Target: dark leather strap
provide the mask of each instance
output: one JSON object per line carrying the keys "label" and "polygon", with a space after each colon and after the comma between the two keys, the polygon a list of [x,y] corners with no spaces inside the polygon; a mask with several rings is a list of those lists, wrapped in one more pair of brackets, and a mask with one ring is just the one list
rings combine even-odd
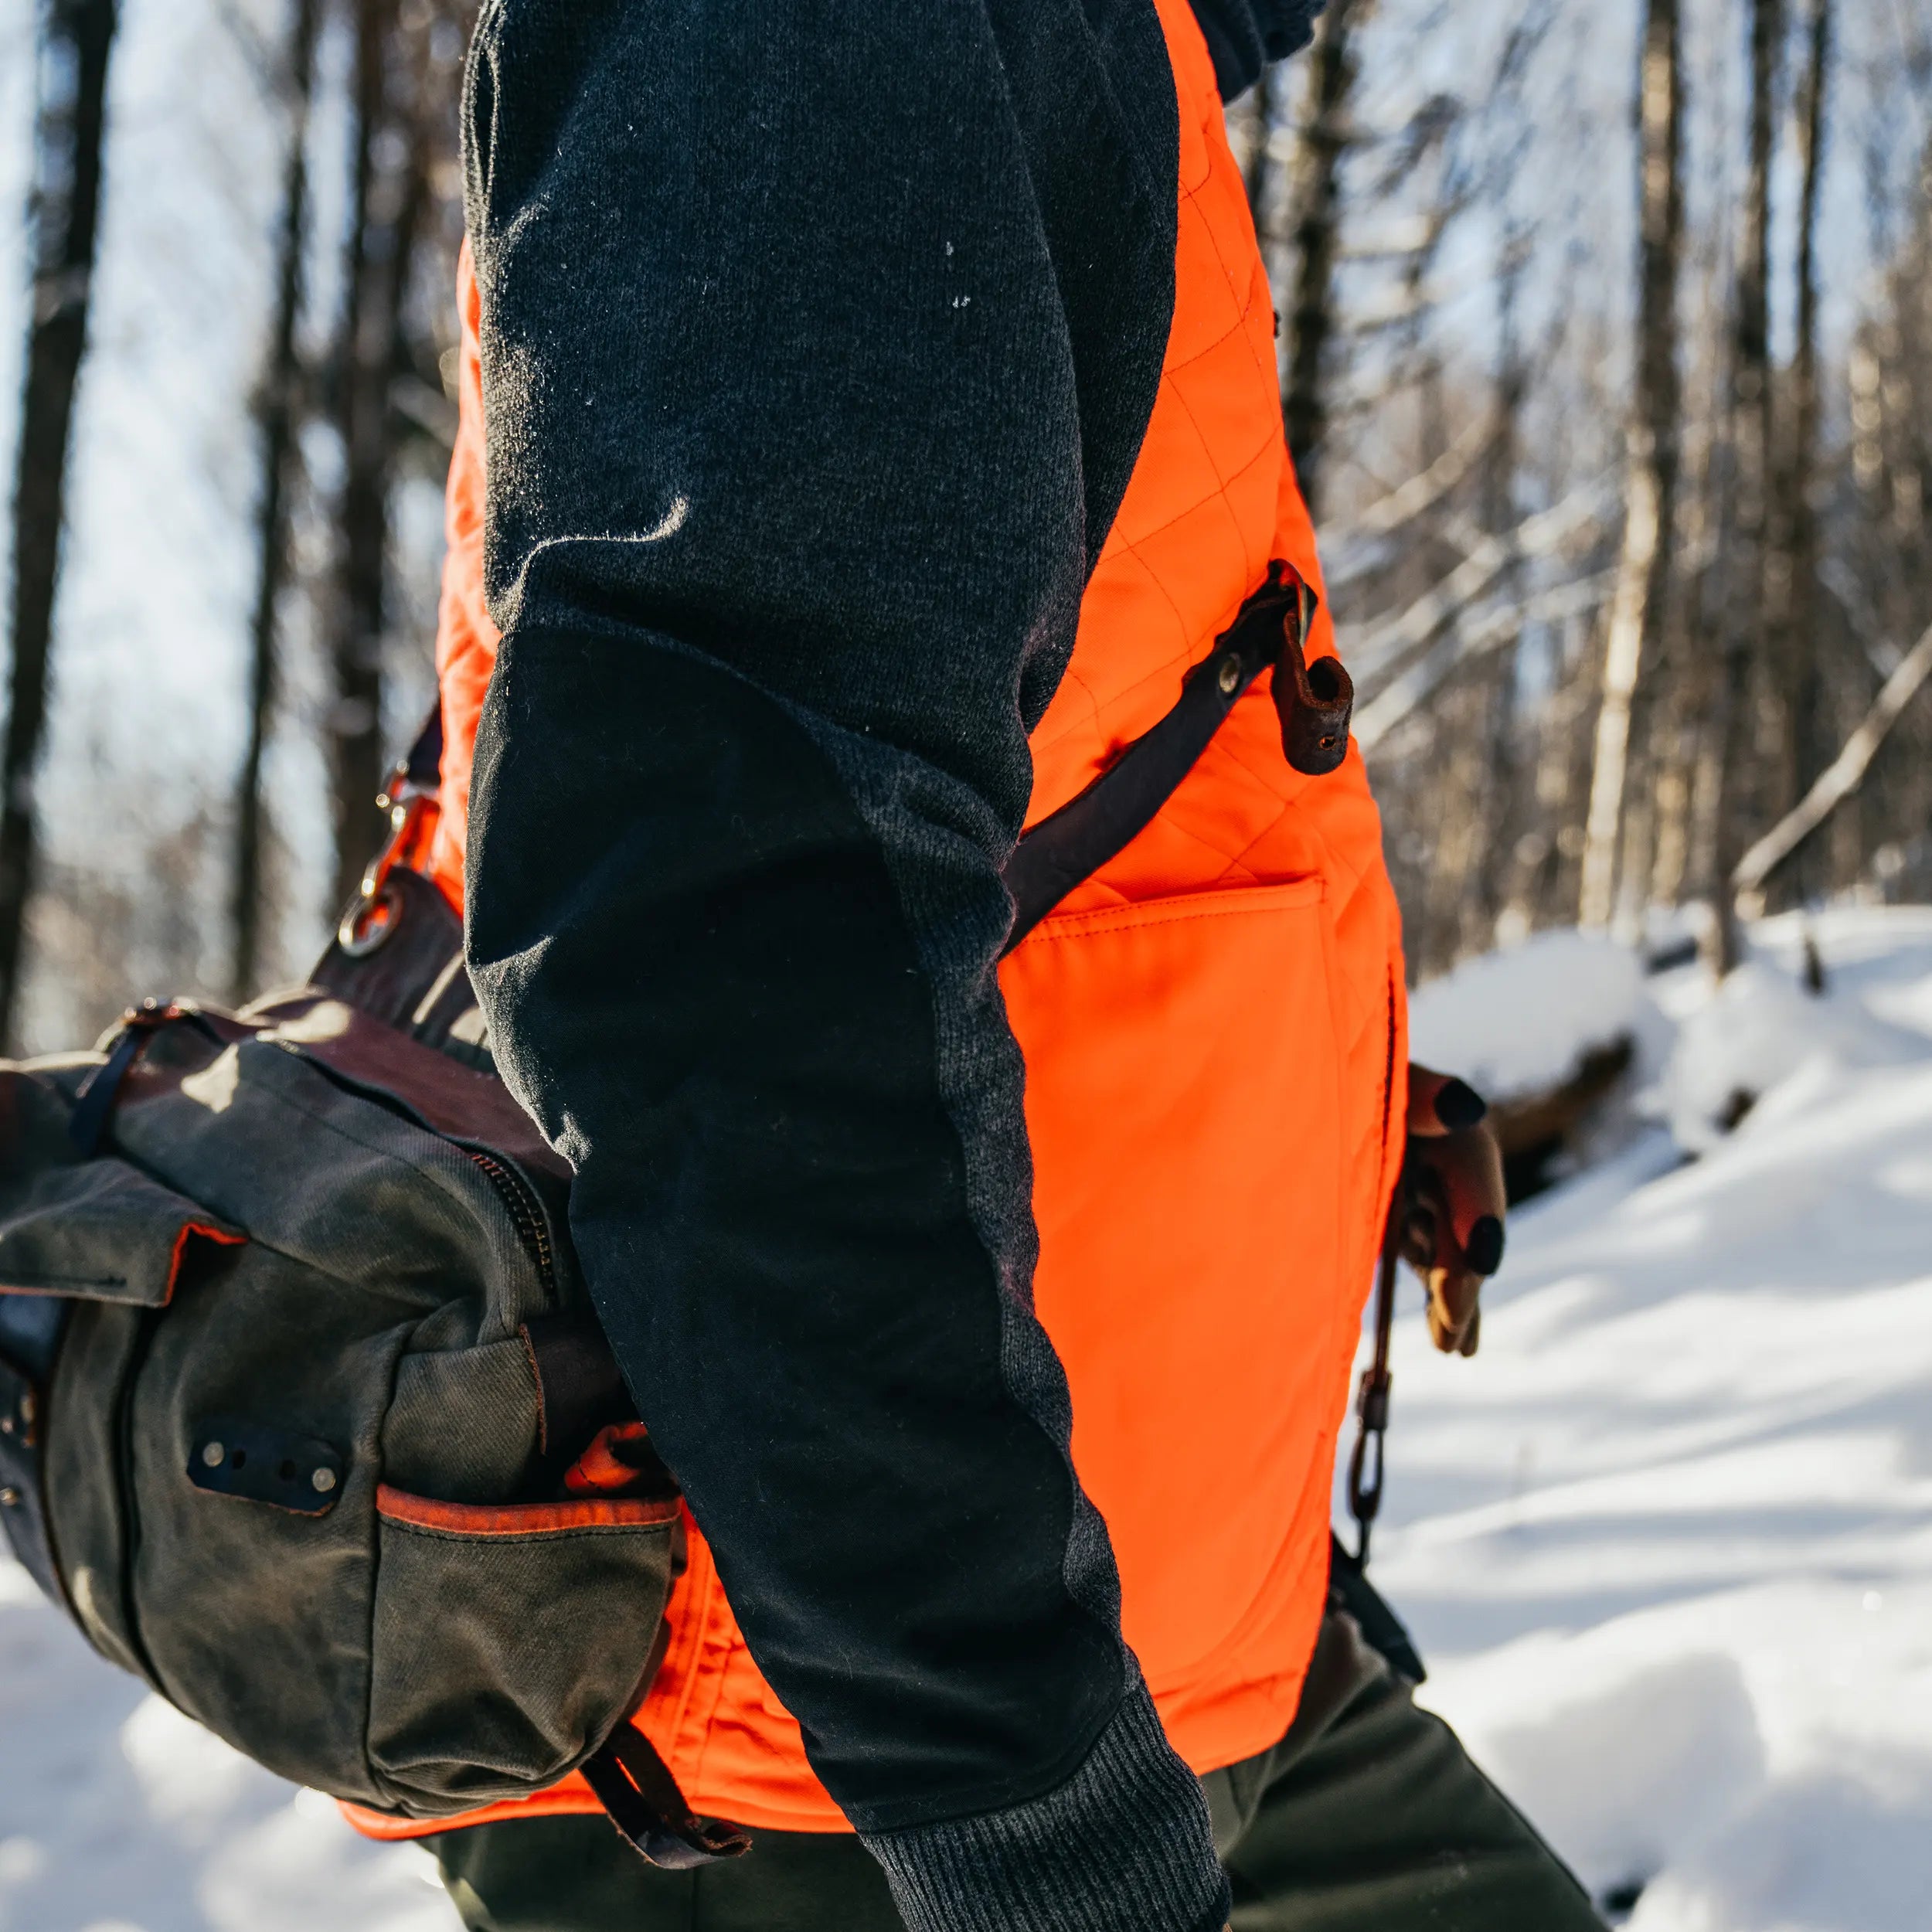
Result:
{"label": "dark leather strap", "polygon": [[124,1014],[121,1031],[104,1063],[95,1069],[80,1089],[67,1124],[70,1138],[82,1157],[90,1158],[98,1152],[123,1084],[150,1032],[172,1008],[164,1009],[158,1002],[149,999],[141,1009],[131,1009]]}
{"label": "dark leather strap", "polygon": [[1321,776],[1338,767],[1345,757],[1354,692],[1346,671],[1333,658],[1308,665],[1303,648],[1315,606],[1314,594],[1291,567],[1277,560],[1262,588],[1250,598],[1207,658],[1187,673],[1176,704],[1087,788],[1022,836],[1002,872],[1016,910],[1006,950],[1016,947],[1066,896],[1123,849],[1153,821],[1197,762],[1230,713],[1263,669],[1275,668],[1274,696],[1285,753],[1292,767],[1309,776]]}
{"label": "dark leather strap", "polygon": [[434,794],[439,790],[444,743],[444,731],[440,693],[390,787],[391,795],[400,788],[396,777],[420,792]]}
{"label": "dark leather strap", "polygon": [[1332,1532],[1328,1601],[1330,1610],[1344,1611],[1355,1621],[1365,1641],[1383,1657],[1397,1675],[1417,1687],[1427,1681],[1427,1672],[1410,1634],[1391,1607],[1369,1582],[1359,1560],[1346,1550]]}
{"label": "dark leather strap", "polygon": [[539,1405],[539,1454],[567,1468],[600,1429],[614,1421],[634,1418],[635,1411],[614,1353],[593,1312],[574,1308],[535,1316],[519,1329],[537,1385]]}
{"label": "dark leather strap", "polygon": [[357,953],[346,952],[336,937],[309,975],[309,983],[325,989],[366,1015],[435,1046],[440,1043],[428,1035],[426,1026],[442,994],[453,995],[467,1005],[474,1003],[468,981],[459,968],[463,944],[462,923],[432,880],[403,866],[387,872],[383,888],[389,902],[389,916],[379,944]]}
{"label": "dark leather strap", "polygon": [[621,1835],[651,1864],[675,1871],[741,1856],[750,1848],[750,1840],[731,1825],[692,1815],[668,1767],[643,1734],[627,1722],[582,1768],[587,1781]]}
{"label": "dark leather strap", "polygon": [[[1317,604],[1315,594],[1291,566],[1279,559],[1270,563],[1267,581],[1247,601],[1206,659],[1187,673],[1176,704],[1083,791],[1022,836],[1002,872],[1016,910],[1006,949],[1010,951],[1065,897],[1128,845],[1152,821],[1199,760],[1234,706],[1264,669],[1274,668],[1274,695],[1285,755],[1292,767],[1307,776],[1323,776],[1338,767],[1345,756],[1354,694],[1348,672],[1334,658],[1308,663],[1304,650]],[[439,700],[391,782],[391,792],[434,793],[439,784],[444,731]]]}
{"label": "dark leather strap", "polygon": [[1401,1210],[1400,1187],[1385,1231],[1375,1291],[1373,1353],[1371,1364],[1360,1376],[1356,1398],[1357,1434],[1349,1467],[1347,1490],[1349,1508],[1358,1526],[1358,1545],[1353,1560],[1357,1571],[1366,1569],[1373,1522],[1379,1512],[1383,1492],[1385,1437],[1389,1421],[1392,1376],[1389,1364],[1396,1281],[1398,1216]]}

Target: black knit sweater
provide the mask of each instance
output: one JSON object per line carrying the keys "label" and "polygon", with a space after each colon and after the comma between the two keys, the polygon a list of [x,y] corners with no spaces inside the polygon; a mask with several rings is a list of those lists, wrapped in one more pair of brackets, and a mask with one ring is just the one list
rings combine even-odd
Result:
{"label": "black knit sweater", "polygon": [[[802,1728],[814,1768],[882,1860],[914,1932],[1216,1932],[1228,1906],[1198,1785],[1170,1749],[1121,1634],[1108,1537],[1072,1471],[1065,1377],[1030,1305],[1035,1245],[1020,1063],[994,975],[1011,910],[998,876],[1029,800],[1028,738],[1066,665],[1085,583],[1125,489],[1153,404],[1172,308],[1178,134],[1174,83],[1151,0],[487,0],[468,89],[469,219],[482,297],[490,607],[505,636],[477,747],[469,847],[469,960],[506,1077],[577,1171],[573,1233],[641,1414],[691,1501],[755,1658]],[[1308,0],[1196,0],[1226,89],[1306,35]]]}

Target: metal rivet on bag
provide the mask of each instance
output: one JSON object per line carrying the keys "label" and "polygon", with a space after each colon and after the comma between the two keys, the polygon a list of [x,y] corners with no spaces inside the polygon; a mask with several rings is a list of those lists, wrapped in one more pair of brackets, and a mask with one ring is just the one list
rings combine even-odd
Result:
{"label": "metal rivet on bag", "polygon": [[1232,696],[1241,682],[1241,666],[1238,657],[1231,655],[1223,660],[1217,675],[1219,689],[1223,695]]}
{"label": "metal rivet on bag", "polygon": [[336,1486],[337,1478],[335,1472],[324,1466],[315,1470],[311,1478],[312,1486],[318,1492],[325,1494],[332,1491]]}
{"label": "metal rivet on bag", "polygon": [[12,1485],[0,1488],[0,1506],[9,1508],[18,1507],[22,1500],[22,1492]]}
{"label": "metal rivet on bag", "polygon": [[219,1442],[211,1442],[206,1445],[202,1453],[202,1458],[205,1464],[211,1468],[218,1467],[223,1462],[226,1454],[224,1445]]}

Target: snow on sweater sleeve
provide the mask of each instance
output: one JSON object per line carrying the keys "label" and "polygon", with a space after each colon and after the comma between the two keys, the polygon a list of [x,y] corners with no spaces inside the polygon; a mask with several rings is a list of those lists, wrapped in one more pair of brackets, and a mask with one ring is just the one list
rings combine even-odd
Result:
{"label": "snow on sweater sleeve", "polygon": [[791,0],[491,0],[478,28],[465,112],[488,441],[487,580],[502,650],[476,746],[467,876],[469,959],[505,1077],[577,1171],[572,1229],[604,1321],[646,1421],[705,1531],[752,1654],[802,1729],[813,1767],[879,1858],[915,1932],[1211,1932],[1226,1910],[1199,1786],[1170,1749],[1119,1628],[1117,1577],[1104,1528],[1072,1471],[1065,1377],[1030,1305],[1035,1245],[1020,1065],[994,971],[1011,914],[998,871],[1021,825],[1031,778],[1026,740],[1065,668],[1085,582],[1125,487],[1154,400],[1172,302],[1178,111],[1158,19],[1145,0],[968,0],[940,8]]}

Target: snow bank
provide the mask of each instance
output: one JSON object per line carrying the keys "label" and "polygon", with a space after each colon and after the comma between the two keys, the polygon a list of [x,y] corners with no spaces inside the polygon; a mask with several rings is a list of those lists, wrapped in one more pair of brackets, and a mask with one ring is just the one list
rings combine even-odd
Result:
{"label": "snow bank", "polygon": [[1826,929],[1842,947],[1821,947],[1840,954],[1821,998],[1808,992],[1801,982],[1804,925],[1795,917],[1767,923],[1756,937],[1753,954],[1713,993],[1700,971],[1679,975],[1662,998],[1680,1028],[1679,1039],[1662,1084],[1662,1108],[1679,1145],[1689,1152],[1707,1153],[1744,1117],[1772,1098],[1771,1111],[1804,1106],[1831,1091],[1842,1073],[1907,1063],[1927,1058],[1932,1011],[1917,1002],[1918,912],[1896,916],[1912,965],[1903,974],[1909,985],[1880,988],[1872,978],[1871,961],[1857,957],[1870,915],[1850,910],[1832,916]]}
{"label": "snow bank", "polygon": [[[1474,1363],[1434,1356],[1413,1317],[1398,1332],[1389,1495],[1376,1575],[1415,1628],[1434,1673],[1425,1694],[1599,1894],[1636,1899],[1631,1932],[1925,1932],[1932,1920],[1932,915],[1848,910],[1815,922],[1830,988],[1822,1000],[1801,989],[1801,930],[1791,920],[1760,929],[1752,962],[1715,999],[1692,971],[1652,985],[1678,1041],[1660,1087],[1676,1129],[1705,1151],[1695,1162],[1658,1127],[1599,1169],[1519,1213]],[[1712,1124],[1737,1087],[1759,1096],[1734,1134]]]}
{"label": "snow bank", "polygon": [[458,1932],[430,1859],[415,1847],[372,1845],[355,1836],[327,1798],[297,1791],[243,1758],[94,1655],[19,1567],[0,1558],[0,1928],[5,1932]]}
{"label": "snow bank", "polygon": [[1573,1634],[1539,1634],[1441,1669],[1426,1696],[1456,1723],[1471,1749],[1603,1898],[1641,1888],[1631,1932],[1923,1932],[1932,1915],[1932,1587],[1885,1592],[1815,1580],[1774,1583],[1627,1615]]}
{"label": "snow bank", "polygon": [[1434,1697],[1468,1709],[1463,1736],[1493,1776],[1523,1797],[1541,1829],[1562,1845],[1600,1895],[1661,1870],[1675,1845],[1724,1824],[1764,1781],[1765,1752],[1755,1707],[1735,1658],[1723,1648],[1646,1647],[1617,1625],[1570,1641],[1540,1634],[1507,1645],[1434,1685]]}
{"label": "snow bank", "polygon": [[1411,1005],[1411,1055],[1423,1064],[1460,1074],[1493,1101],[1502,1102],[1555,1086],[1573,1071],[1587,1052],[1628,1036],[1634,1040],[1655,1035],[1657,1021],[1646,996],[1641,964],[1631,948],[1605,938],[1559,930],[1540,934],[1510,949],[1478,958],[1417,990]]}

